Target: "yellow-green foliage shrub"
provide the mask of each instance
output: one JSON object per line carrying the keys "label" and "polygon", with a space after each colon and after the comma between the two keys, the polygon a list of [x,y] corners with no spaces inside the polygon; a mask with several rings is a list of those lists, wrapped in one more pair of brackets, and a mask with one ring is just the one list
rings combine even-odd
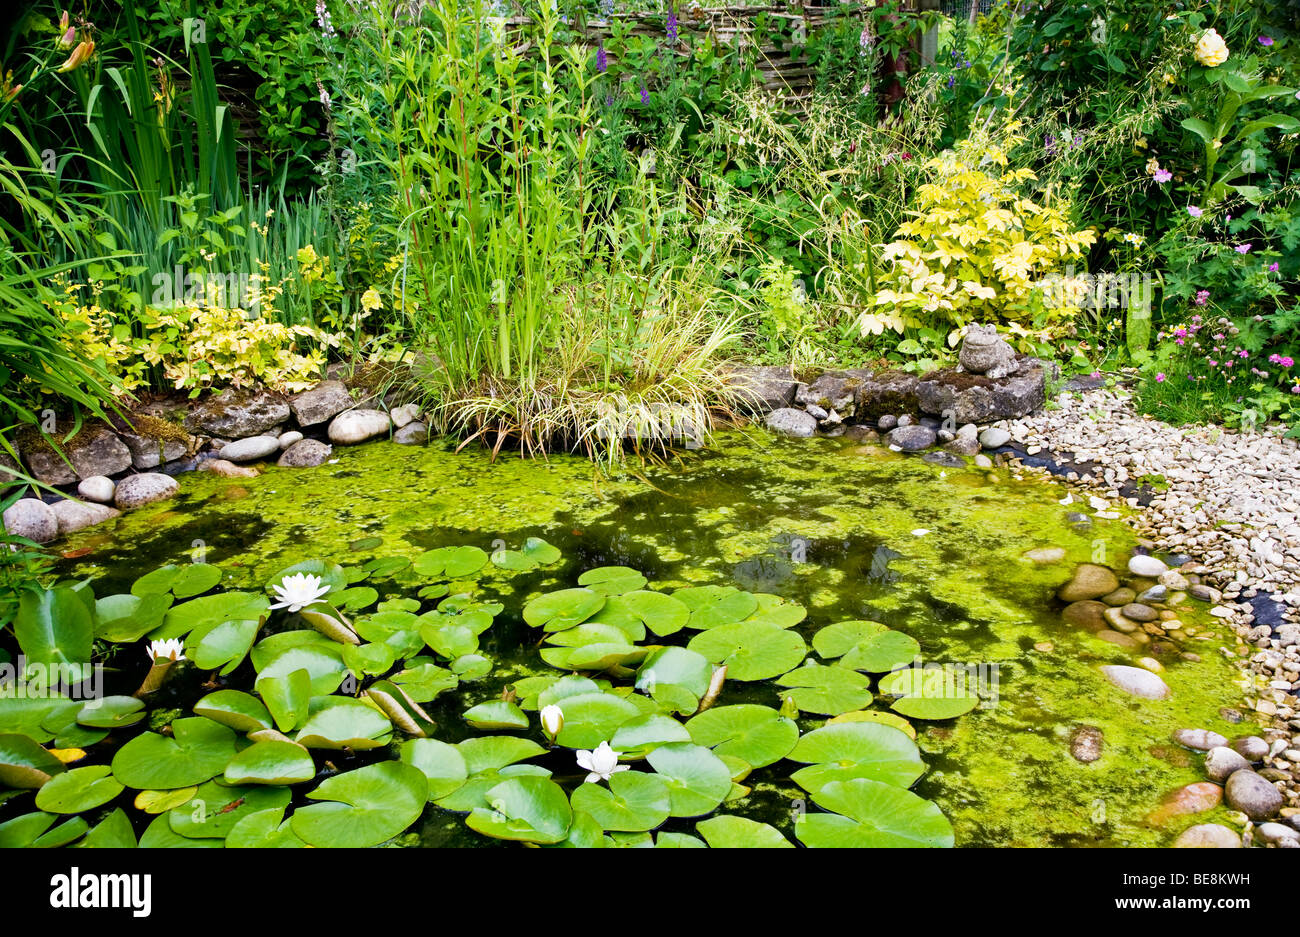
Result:
{"label": "yellow-green foliage shrub", "polygon": [[77,284],[67,284],[57,308],[66,326],[66,341],[92,360],[102,360],[110,373],[119,380],[121,391],[131,391],[148,384],[151,369],[160,368],[164,379],[176,388],[195,392],[214,387],[243,386],[258,382],[292,393],[314,385],[326,357],[317,330],[301,325],[290,326],[248,315],[243,309],[201,305],[177,305],[165,308],[149,307],[143,313],[129,318],[106,309],[96,301],[82,302]]}
{"label": "yellow-green foliage shrub", "polygon": [[1044,307],[1042,279],[1081,255],[1097,239],[1093,229],[1076,230],[1069,221],[1069,203],[1058,198],[1053,205],[1040,204],[1026,194],[1025,183],[1036,178],[1029,168],[1009,168],[1008,152],[1021,141],[1015,121],[996,134],[983,130],[927,162],[932,181],[918,188],[911,220],[903,223],[882,254],[888,266],[874,304],[890,308],[862,316],[862,332],[878,332],[882,320],[894,328],[951,326],[954,334],[972,320],[1005,324],[1012,333],[1050,335],[1055,325],[1078,309],[1066,306]]}

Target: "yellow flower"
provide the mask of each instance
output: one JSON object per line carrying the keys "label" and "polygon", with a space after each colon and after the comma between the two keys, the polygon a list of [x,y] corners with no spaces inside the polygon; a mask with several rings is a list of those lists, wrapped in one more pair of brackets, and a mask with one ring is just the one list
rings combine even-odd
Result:
{"label": "yellow flower", "polygon": [[299,249],[295,255],[300,265],[305,266],[309,266],[315,263],[319,259],[313,245],[308,245]]}
{"label": "yellow flower", "polygon": [[1198,62],[1207,67],[1216,67],[1228,59],[1229,53],[1226,43],[1216,30],[1212,28],[1204,33],[1196,43],[1194,55]]}
{"label": "yellow flower", "polygon": [[371,286],[362,296],[360,302],[362,309],[367,312],[382,308],[382,300],[377,290]]}
{"label": "yellow flower", "polygon": [[93,40],[86,40],[79,43],[65,62],[56,71],[60,73],[65,73],[74,70],[87,61],[94,52],[95,44]]}

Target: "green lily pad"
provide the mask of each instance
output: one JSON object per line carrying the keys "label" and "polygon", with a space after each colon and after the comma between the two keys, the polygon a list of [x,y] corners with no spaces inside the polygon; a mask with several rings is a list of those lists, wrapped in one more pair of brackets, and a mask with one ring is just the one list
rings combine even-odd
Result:
{"label": "green lily pad", "polygon": [[627,757],[641,757],[658,746],[692,741],[691,735],[683,725],[675,719],[665,715],[655,713],[637,716],[623,723],[616,731],[610,744],[613,749],[623,752]]}
{"label": "green lily pad", "polygon": [[672,597],[687,605],[692,611],[687,626],[694,629],[703,630],[743,621],[758,609],[758,600],[753,594],[730,586],[700,586],[679,589],[672,593]]}
{"label": "green lily pad", "polygon": [[243,814],[231,829],[225,839],[226,848],[306,848],[306,844],[293,832],[291,820],[284,820],[284,807],[274,807]]}
{"label": "green lily pad", "polygon": [[224,844],[220,838],[188,838],[175,833],[170,826],[168,814],[163,814],[154,819],[139,840],[139,848],[149,849],[154,848],[221,848]]}
{"label": "green lily pad", "polygon": [[889,631],[888,626],[878,622],[866,620],[846,620],[825,626],[817,631],[812,640],[813,647],[821,657],[828,659],[841,657],[863,641]]}
{"label": "green lily pad", "polygon": [[300,669],[305,669],[309,674],[312,694],[318,696],[327,695],[337,690],[347,670],[342,657],[342,645],[312,630],[299,629],[269,636],[261,640],[253,649],[250,656],[259,678],[286,676]]}
{"label": "green lily pad", "polygon": [[485,795],[489,808],[476,807],[466,819],[466,825],[477,832],[498,839],[536,843],[556,843],[566,838],[572,821],[572,811],[564,789],[547,777],[520,777],[505,780],[491,788]]}
{"label": "green lily pad", "polygon": [[110,696],[88,701],[78,712],[76,720],[80,725],[96,728],[111,729],[125,727],[136,723],[145,716],[145,707],[143,701],[130,696]]}
{"label": "green lily pad", "polygon": [[493,664],[490,659],[480,654],[466,654],[453,660],[449,666],[450,671],[457,675],[462,682],[471,682],[481,679],[491,672]]}
{"label": "green lily pad", "polygon": [[364,700],[332,696],[312,698],[309,715],[295,737],[295,741],[308,748],[367,750],[386,745],[391,737],[392,723],[382,711]]}
{"label": "green lily pad", "polygon": [[82,848],[136,848],[137,839],[127,814],[121,807],[115,809],[91,830],[78,845]]}
{"label": "green lily pad", "polygon": [[47,590],[29,590],[23,591],[12,626],[14,635],[28,664],[70,666],[80,673],[80,666],[90,662],[93,642],[93,626],[91,614],[82,598],[72,588],[61,586]]}
{"label": "green lily pad", "polygon": [[426,703],[435,699],[440,693],[458,688],[459,676],[444,668],[440,667],[430,658],[415,658],[407,661],[407,667],[389,678],[391,682],[401,687],[410,699],[417,703]]}
{"label": "green lily pad", "polygon": [[108,736],[108,729],[83,726],[77,722],[77,717],[85,706],[85,701],[66,701],[41,722],[42,729],[55,734],[54,748],[80,748],[84,749],[101,741]]}
{"label": "green lily pad", "polygon": [[151,640],[181,638],[200,628],[208,629],[228,621],[259,621],[268,614],[270,602],[265,595],[250,592],[228,591],[204,596],[173,606],[167,610],[162,625],[150,632],[148,636]]}
{"label": "green lily pad", "polygon": [[711,848],[795,848],[793,844],[776,829],[768,824],[733,815],[718,815],[698,822],[695,827]]}
{"label": "green lily pad", "polygon": [[465,758],[455,746],[433,739],[414,739],[402,744],[400,752],[400,760],[419,769],[428,780],[428,800],[433,801],[446,796],[463,786],[469,775],[468,767]]}
{"label": "green lily pad", "polygon": [[49,742],[54,736],[53,731],[42,728],[44,722],[63,710],[71,702],[65,697],[47,695],[45,691],[36,692],[32,695],[26,695],[23,687],[10,684],[0,690],[7,695],[0,695],[0,733],[25,735],[39,743]]}
{"label": "green lily pad", "polygon": [[656,775],[635,771],[614,773],[609,780],[609,789],[594,783],[581,784],[571,795],[572,810],[586,812],[605,830],[614,831],[637,832],[653,830],[659,826],[671,815],[672,805],[670,790],[667,783]]}
{"label": "green lily pad", "polygon": [[807,648],[803,638],[797,633],[767,623],[739,622],[732,624],[719,624],[694,636],[688,644],[689,649],[702,655],[710,661],[728,666],[727,678],[742,681],[766,680],[784,673],[797,666],[806,656]]}
{"label": "green lily pad", "polygon": [[271,727],[271,717],[265,705],[250,694],[236,690],[227,689],[213,692],[202,698],[194,707],[194,713],[228,726],[238,732],[245,733]]}
{"label": "green lily pad", "polygon": [[226,766],[224,776],[226,783],[236,785],[289,785],[306,782],[315,777],[316,771],[312,757],[303,746],[290,742],[268,740],[257,742],[235,755]]}
{"label": "green lily pad", "polygon": [[564,715],[564,724],[556,739],[557,743],[565,747],[577,749],[594,749],[603,741],[611,739],[619,727],[640,714],[640,710],[629,701],[608,693],[589,693],[565,698],[561,704]]}
{"label": "green lily pad", "polygon": [[377,590],[369,586],[355,586],[343,590],[332,597],[333,603],[338,609],[354,612],[366,609],[378,600],[379,594]]}
{"label": "green lily pad", "polygon": [[440,547],[427,552],[414,559],[413,568],[418,575],[426,577],[444,576],[453,579],[462,578],[477,572],[488,563],[488,554],[480,548],[475,546]]}
{"label": "green lily pad", "polygon": [[385,761],[340,774],[323,781],[308,797],[323,802],[297,809],[290,820],[293,832],[310,845],[319,847],[362,848],[377,845],[398,835],[419,818],[427,799],[428,783],[420,769],[399,762]]}
{"label": "green lily pad", "polygon": [[604,595],[620,595],[641,589],[648,581],[639,571],[623,566],[607,566],[588,570],[578,577],[578,584]]}
{"label": "green lily pad", "polygon": [[644,626],[657,636],[663,637],[680,631],[690,620],[692,609],[683,602],[672,596],[650,591],[638,590],[619,596],[621,606],[631,615],[635,616]]}
{"label": "green lily pad", "polygon": [[594,643],[573,647],[553,647],[541,649],[540,656],[549,664],[559,669],[601,672],[617,667],[634,666],[645,658],[649,650],[620,642],[614,643]]}
{"label": "green lily pad", "polygon": [[279,731],[288,732],[302,725],[308,715],[312,694],[311,676],[305,668],[280,676],[262,676],[257,679],[255,688],[262,698]]}
{"label": "green lily pad", "polygon": [[94,612],[94,633],[96,638],[116,642],[134,642],[161,625],[166,613],[173,603],[173,597],[168,591],[163,593],[140,596],[125,593],[106,596],[96,601]]}
{"label": "green lily pad", "polygon": [[796,824],[796,836],[807,846],[817,848],[953,847],[954,841],[951,825],[936,805],[903,788],[863,778],[845,781],[832,781],[813,794],[813,801],[832,813],[806,813]]}
{"label": "green lily pad", "polygon": [[895,713],[875,710],[860,710],[849,712],[833,717],[827,721],[827,725],[849,722],[870,722],[890,726],[904,732],[909,738],[916,740],[916,731],[907,720]]}
{"label": "green lily pad", "polygon": [[834,715],[861,708],[871,702],[873,697],[869,687],[869,680],[858,672],[837,666],[825,666],[814,663],[809,663],[784,675],[776,681],[779,686],[793,688],[782,694],[791,698],[801,711]]}
{"label": "green lily pad", "polygon": [[486,771],[499,770],[507,766],[545,753],[545,749],[532,740],[510,736],[493,736],[467,739],[456,744],[456,748],[464,759],[468,774],[472,776]]}
{"label": "green lily pad", "polygon": [[292,793],[283,787],[227,786],[214,782],[201,784],[190,802],[175,807],[166,814],[172,832],[187,839],[224,839],[240,819],[252,813],[267,809],[288,807]]}
{"label": "green lily pad", "polygon": [[536,702],[536,708],[540,709],[548,705],[561,704],[563,700],[576,696],[603,692],[602,685],[589,678],[577,675],[549,676],[549,683],[544,689],[540,690]]}
{"label": "green lily pad", "polygon": [[713,673],[713,667],[703,655],[693,650],[674,646],[666,646],[655,649],[647,656],[638,670],[635,685],[637,689],[653,695],[657,684],[670,684],[685,687],[698,699],[704,695],[709,687]]}
{"label": "green lily pad", "polygon": [[479,704],[464,712],[464,719],[472,727],[483,730],[506,729],[526,729],[530,723],[528,717],[515,703],[502,700],[495,700]]}
{"label": "green lily pad", "polygon": [[896,631],[888,630],[882,633],[865,639],[857,644],[840,659],[839,665],[851,669],[875,673],[883,673],[911,662],[919,656],[920,644],[909,635]]}
{"label": "green lily pad", "polygon": [[150,815],[165,813],[173,808],[190,801],[198,791],[198,785],[191,785],[173,790],[161,791],[144,790],[139,792],[134,800],[133,805],[144,813]]}
{"label": "green lily pad", "polygon": [[64,772],[64,765],[60,760],[27,736],[15,734],[0,735],[0,785],[13,788],[36,789],[47,783],[53,776]]}
{"label": "green lily pad", "polygon": [[907,717],[926,720],[941,720],[954,718],[973,710],[979,703],[978,694],[967,692],[965,681],[951,671],[940,668],[908,668],[893,672],[881,678],[879,688],[882,694],[899,697],[890,708]]}
{"label": "green lily pad", "polygon": [[710,813],[720,805],[731,789],[731,771],[709,748],[690,743],[676,743],[655,747],[647,756],[647,761],[668,785],[671,799],[671,817],[694,817]]}
{"label": "green lily pad", "polygon": [[768,593],[754,593],[758,606],[754,613],[744,620],[772,624],[784,628],[789,628],[803,621],[807,615],[807,611],[803,606]]}
{"label": "green lily pad", "polygon": [[241,664],[253,645],[261,624],[260,620],[252,618],[200,623],[190,632],[186,640],[186,654],[200,669],[209,670],[221,668],[223,675],[228,674]]}
{"label": "green lily pad", "polygon": [[695,743],[712,748],[716,755],[741,759],[752,768],[764,767],[785,757],[795,746],[799,737],[798,725],[770,707],[752,704],[737,704],[712,708],[688,720],[686,727]]}
{"label": "green lily pad", "polygon": [[221,578],[221,571],[216,565],[202,563],[180,565],[170,564],[159,568],[137,579],[131,587],[131,594],[142,597],[170,592],[178,598],[186,598],[202,594],[218,584]]}
{"label": "green lily pad", "polygon": [[0,848],[56,848],[72,842],[84,834],[89,824],[81,817],[70,818],[51,829],[57,818],[56,813],[36,812],[23,815],[0,824]]}
{"label": "green lily pad", "polygon": [[573,588],[547,593],[532,600],[525,605],[522,614],[526,623],[534,627],[541,627],[547,632],[560,631],[576,626],[602,609],[606,599],[603,594],[584,588]]}
{"label": "green lily pad", "polygon": [[849,722],[829,725],[804,735],[789,755],[790,760],[811,765],[794,773],[792,779],[810,793],[815,793],[830,782],[866,778],[904,788],[910,787],[926,770],[915,743],[904,732],[889,726],[868,722]]}
{"label": "green lily pad", "polygon": [[434,801],[437,806],[443,809],[467,814],[477,808],[491,808],[487,798],[489,790],[508,779],[522,777],[532,777],[549,778],[552,772],[538,765],[524,764],[514,764],[472,775],[465,783],[454,791]]}
{"label": "green lily pad", "polygon": [[360,679],[364,675],[377,675],[385,673],[393,667],[397,657],[389,645],[382,643],[368,643],[360,646],[345,645],[342,650],[344,662],[350,671]]}
{"label": "green lily pad", "polygon": [[72,769],[54,776],[41,787],[36,795],[36,806],[41,810],[52,813],[79,813],[102,805],[114,799],[125,787],[112,776],[110,766],[97,765],[88,767]]}
{"label": "green lily pad", "polygon": [[169,738],[158,733],[148,732],[128,741],[112,759],[112,773],[120,783],[139,790],[168,790],[202,783],[219,774],[236,751],[235,734],[226,726],[202,717],[177,719],[172,724],[173,737]]}

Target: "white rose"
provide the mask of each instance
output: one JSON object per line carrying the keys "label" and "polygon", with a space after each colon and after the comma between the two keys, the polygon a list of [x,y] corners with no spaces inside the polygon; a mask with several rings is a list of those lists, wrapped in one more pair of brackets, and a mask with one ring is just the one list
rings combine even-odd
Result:
{"label": "white rose", "polygon": [[1226,43],[1215,29],[1209,29],[1197,41],[1194,54],[1197,61],[1201,64],[1208,67],[1215,67],[1227,60],[1229,53]]}

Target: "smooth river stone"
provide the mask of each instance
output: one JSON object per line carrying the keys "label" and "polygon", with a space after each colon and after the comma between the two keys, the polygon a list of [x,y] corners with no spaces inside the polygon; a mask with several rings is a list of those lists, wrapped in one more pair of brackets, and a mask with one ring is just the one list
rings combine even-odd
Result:
{"label": "smooth river stone", "polygon": [[1244,848],[1240,836],[1231,829],[1221,824],[1209,823],[1195,825],[1185,830],[1173,844],[1174,848]]}
{"label": "smooth river stone", "polygon": [[392,425],[387,413],[373,409],[357,409],[344,412],[335,417],[327,429],[330,441],[337,444],[356,444],[387,433]]}
{"label": "smooth river stone", "polygon": [[1058,596],[1062,601],[1071,602],[1097,599],[1112,592],[1120,586],[1114,573],[1106,567],[1094,564],[1085,563],[1078,566],[1071,580],[1058,589]]}
{"label": "smooth river stone", "polygon": [[55,503],[51,507],[57,518],[59,534],[65,534],[101,523],[119,515],[121,511],[103,504],[66,499]]}
{"label": "smooth river stone", "polygon": [[1067,623],[1086,630],[1096,632],[1106,629],[1106,623],[1103,616],[1107,607],[1099,602],[1090,600],[1072,602],[1062,610],[1062,619]]}
{"label": "smooth river stone", "polygon": [[243,462],[266,458],[280,449],[279,438],[275,436],[254,436],[231,442],[221,449],[219,454],[222,459],[233,462]]}
{"label": "smooth river stone", "polygon": [[1124,616],[1136,622],[1143,623],[1157,620],[1160,616],[1156,610],[1144,604],[1134,602],[1130,602],[1121,607],[1121,611]]}
{"label": "smooth river stone", "polygon": [[1147,822],[1156,825],[1162,825],[1172,817],[1208,811],[1219,805],[1223,796],[1223,789],[1218,785],[1207,781],[1189,784],[1170,793],[1163,798],[1160,805],[1147,816]]}
{"label": "smooth river stone", "polygon": [[332,447],[317,440],[311,439],[302,439],[295,443],[283,452],[277,464],[281,467],[314,467],[322,464],[327,461],[332,453]]}
{"label": "smooth river stone", "polygon": [[766,414],[765,421],[768,428],[773,432],[792,437],[811,437],[816,433],[817,422],[814,417],[802,410],[787,407],[774,410]]}
{"label": "smooth river stone", "polygon": [[1042,547],[1026,551],[1023,555],[1026,559],[1038,565],[1046,565],[1058,562],[1065,558],[1066,552],[1064,548],[1058,547]]}
{"label": "smooth river stone", "polygon": [[1071,737],[1071,755],[1078,761],[1082,763],[1090,763],[1099,759],[1102,755],[1104,743],[1104,737],[1101,730],[1092,726],[1083,725],[1076,728]]}
{"label": "smooth river stone", "polygon": [[1181,728],[1174,731],[1172,736],[1174,741],[1186,747],[1201,751],[1208,751],[1214,748],[1226,746],[1228,741],[1225,737],[1218,733],[1203,729],[1193,728]]}
{"label": "smooth river stone", "polygon": [[1168,570],[1167,564],[1156,558],[1148,555],[1137,554],[1129,560],[1128,569],[1135,576],[1158,578]]}
{"label": "smooth river stone", "polygon": [[1099,639],[1128,650],[1135,650],[1140,647],[1140,643],[1129,635],[1107,629],[1102,631],[1096,632],[1095,636]]}
{"label": "smooth river stone", "polygon": [[117,508],[127,510],[174,496],[179,489],[179,485],[175,479],[167,475],[159,473],[143,473],[125,477],[117,484],[115,492],[115,503]]}
{"label": "smooth river stone", "polygon": [[57,538],[59,531],[58,517],[50,506],[36,498],[24,498],[18,500],[3,512],[3,524],[6,532],[13,536],[26,538],[37,543],[47,543]]}
{"label": "smooth river stone", "polygon": [[1258,822],[1272,817],[1283,805],[1283,797],[1273,784],[1252,770],[1244,769],[1234,772],[1229,778],[1225,786],[1227,800],[1230,806]]}
{"label": "smooth river stone", "polygon": [[1138,623],[1129,619],[1122,613],[1120,609],[1108,607],[1103,614],[1103,617],[1113,630],[1119,631],[1125,633],[1132,633],[1137,631],[1139,627]]}
{"label": "smooth river stone", "polygon": [[1228,747],[1219,746],[1213,748],[1207,753],[1204,766],[1207,776],[1213,781],[1224,784],[1232,774],[1239,770],[1248,769],[1251,765],[1242,755]]}
{"label": "smooth river stone", "polygon": [[97,475],[83,479],[78,485],[77,492],[83,499],[103,504],[112,503],[116,484],[108,476]]}
{"label": "smooth river stone", "polygon": [[1110,682],[1132,695],[1143,699],[1158,700],[1168,698],[1171,694],[1170,689],[1159,676],[1141,668],[1123,665],[1106,665],[1100,669]]}
{"label": "smooth river stone", "polygon": [[1100,598],[1107,606],[1120,607],[1133,602],[1136,598],[1136,592],[1128,587],[1122,587]]}
{"label": "smooth river stone", "polygon": [[1247,736],[1234,739],[1231,743],[1231,748],[1246,759],[1253,762],[1261,761],[1268,756],[1270,748],[1269,743],[1259,736]]}

